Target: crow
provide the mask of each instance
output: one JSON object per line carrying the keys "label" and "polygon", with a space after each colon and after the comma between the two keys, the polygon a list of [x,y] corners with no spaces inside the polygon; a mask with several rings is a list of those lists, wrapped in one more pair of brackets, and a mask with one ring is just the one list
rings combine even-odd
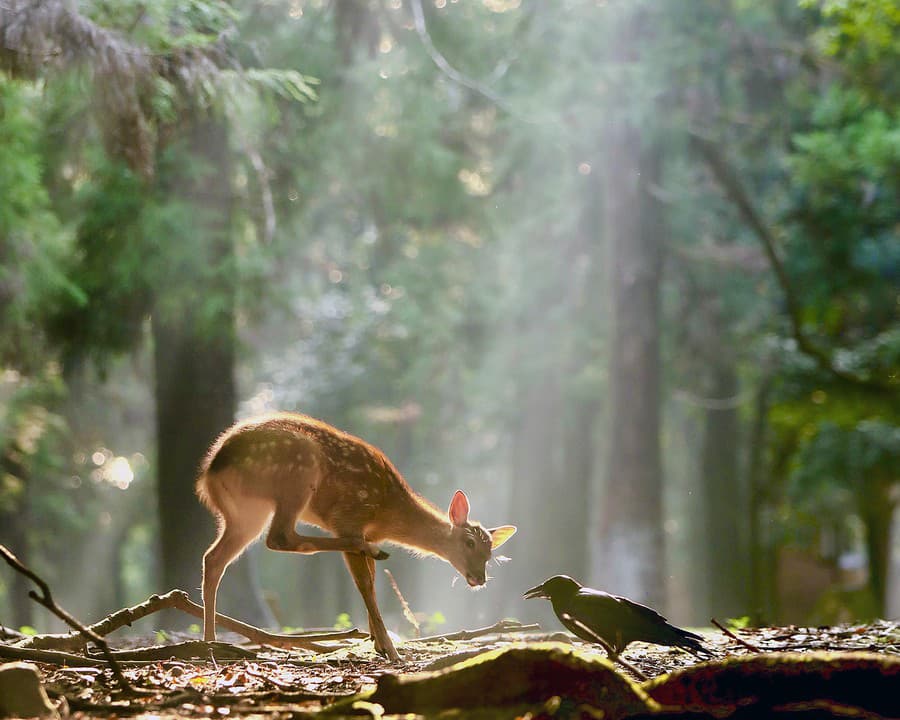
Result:
{"label": "crow", "polygon": [[617,657],[632,642],[637,641],[681,648],[701,658],[712,656],[712,652],[704,646],[700,636],[672,625],[661,615],[651,608],[625,598],[583,586],[569,576],[556,575],[537,586],[526,591],[523,596],[527,599],[542,598],[550,600],[555,613],[565,627],[582,640],[603,645],[612,658]]}

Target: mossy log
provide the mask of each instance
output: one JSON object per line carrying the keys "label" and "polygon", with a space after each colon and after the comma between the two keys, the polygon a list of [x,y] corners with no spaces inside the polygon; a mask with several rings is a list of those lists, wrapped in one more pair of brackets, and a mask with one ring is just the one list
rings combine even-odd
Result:
{"label": "mossy log", "polygon": [[744,716],[746,711],[754,713],[787,713],[819,712],[821,717],[838,716],[850,717],[867,716],[900,717],[900,657],[867,652],[812,652],[808,653],[770,653],[731,658],[724,661],[699,664],[643,683],[641,688],[662,706],[692,711],[712,712],[716,717]]}
{"label": "mossy log", "polygon": [[454,708],[468,712],[490,708],[539,705],[558,697],[571,707],[584,706],[602,709],[605,720],[614,720],[658,709],[658,705],[635,683],[617,673],[608,660],[587,655],[569,646],[556,643],[526,644],[488,652],[439,671],[406,675],[385,675],[380,678],[375,690],[341,702],[333,707],[335,712],[346,713],[354,706],[379,704],[385,713],[413,713],[427,715]]}

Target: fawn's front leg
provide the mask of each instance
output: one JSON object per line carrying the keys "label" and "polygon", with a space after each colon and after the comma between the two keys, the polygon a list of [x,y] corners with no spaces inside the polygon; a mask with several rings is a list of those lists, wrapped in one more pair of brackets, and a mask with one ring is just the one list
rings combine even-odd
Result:
{"label": "fawn's front leg", "polygon": [[374,560],[369,557],[356,553],[344,552],[344,559],[366,606],[369,618],[370,632],[374,640],[375,648],[378,652],[387,656],[390,660],[395,662],[401,659],[391,640],[383,621],[376,601],[374,577]]}

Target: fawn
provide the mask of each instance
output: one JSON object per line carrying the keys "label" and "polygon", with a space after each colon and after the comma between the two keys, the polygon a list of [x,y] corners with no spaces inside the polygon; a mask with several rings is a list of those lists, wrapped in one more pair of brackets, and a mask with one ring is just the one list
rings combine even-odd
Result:
{"label": "fawn", "polygon": [[[377,651],[395,661],[400,659],[385,626],[375,599],[375,561],[388,557],[375,543],[388,542],[404,546],[416,553],[435,555],[451,563],[473,588],[486,584],[486,564],[494,550],[516,533],[516,527],[508,525],[488,529],[468,520],[469,502],[462,490],[455,492],[446,515],[412,489],[381,451],[362,440],[303,414],[279,413],[236,423],[214,442],[203,461],[196,487],[199,498],[217,518],[218,535],[203,557],[204,640],[215,640],[216,593],[225,568],[268,527],[266,546],[273,550],[308,554],[324,551],[342,551],[346,564],[367,608],[370,631]],[[299,521],[331,532],[333,537],[302,536],[294,528]]]}

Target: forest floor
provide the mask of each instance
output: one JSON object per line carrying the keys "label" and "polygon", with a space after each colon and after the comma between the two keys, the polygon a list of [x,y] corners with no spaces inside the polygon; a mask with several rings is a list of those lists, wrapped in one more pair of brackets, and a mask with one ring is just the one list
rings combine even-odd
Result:
{"label": "forest floor", "polygon": [[[342,641],[330,652],[291,651],[256,645],[239,645],[241,637],[227,633],[221,638],[238,646],[243,657],[233,660],[185,657],[121,662],[125,676],[139,693],[120,690],[114,675],[101,664],[36,664],[50,700],[61,716],[77,718],[170,718],[197,717],[284,718],[357,716],[372,717],[406,712],[429,717],[651,717],[663,712],[653,699],[673,708],[670,679],[699,662],[695,657],[675,649],[635,643],[622,656],[643,678],[618,665],[610,666],[603,651],[563,633],[513,632],[486,635],[466,640],[433,639],[426,641],[406,640],[397,645],[403,660],[393,664],[374,653],[371,640]],[[723,688],[710,692],[710,702],[679,700],[676,707],[688,714],[665,713],[665,717],[891,717],[899,701],[878,698],[898,695],[900,676],[900,623],[882,621],[873,624],[817,628],[801,627],[747,628],[730,635],[713,629],[702,633],[717,657],[704,665],[721,674],[737,666],[746,678],[751,700],[721,702]],[[793,691],[769,704],[780,711],[741,715],[741,708],[760,701],[750,665],[763,656],[766,676],[779,676],[795,688],[797,672],[810,672],[823,681],[798,701]],[[382,680],[390,674],[417,679],[427,678],[430,684],[420,684],[421,692],[395,696],[396,684]],[[628,700],[607,706],[595,699],[599,685],[621,683]],[[154,646],[158,638],[130,638],[109,643],[117,650]],[[841,672],[853,672],[850,691],[841,690]],[[551,689],[538,696],[531,689],[544,684]],[[362,694],[355,706],[339,701]],[[809,664],[815,658],[825,658],[825,665]],[[188,640],[174,634],[167,641]],[[607,688],[598,696],[610,698]],[[566,705],[569,696],[579,699]]]}

